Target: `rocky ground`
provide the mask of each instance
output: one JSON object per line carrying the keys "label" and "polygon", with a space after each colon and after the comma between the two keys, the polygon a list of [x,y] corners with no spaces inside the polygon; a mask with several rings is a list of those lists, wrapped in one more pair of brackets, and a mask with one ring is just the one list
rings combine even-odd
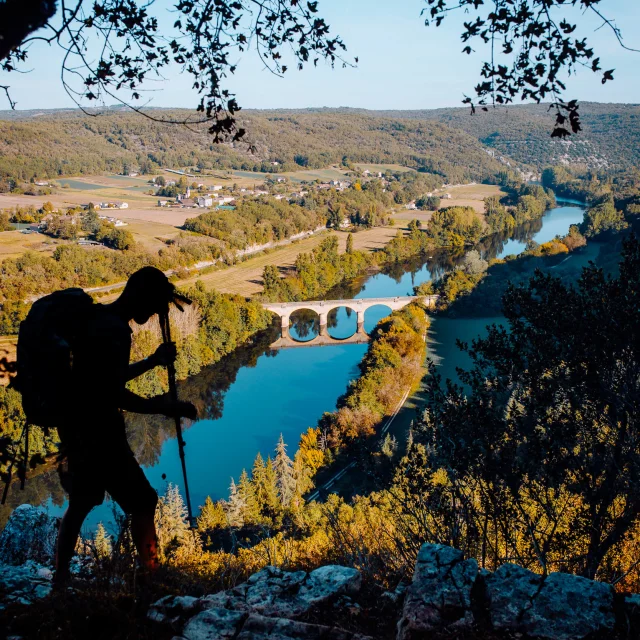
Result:
{"label": "rocky ground", "polygon": [[447,546],[426,544],[420,550],[412,582],[391,592],[366,582],[357,569],[334,565],[324,566],[310,572],[287,572],[275,567],[266,567],[230,590],[195,597],[184,592],[156,599],[163,583],[160,579],[125,590],[86,576],[77,579],[71,588],[53,593],[51,587],[51,567],[57,522],[38,509],[24,506],[16,510],[0,537],[0,638],[152,638],[182,640],[301,640],[363,640],[378,638],[452,640],[494,640],[512,638],[551,640],[618,640],[640,638],[640,595],[616,594],[610,585],[556,572],[544,578],[516,565],[506,564],[493,573],[478,568],[475,559],[465,559],[460,551]]}

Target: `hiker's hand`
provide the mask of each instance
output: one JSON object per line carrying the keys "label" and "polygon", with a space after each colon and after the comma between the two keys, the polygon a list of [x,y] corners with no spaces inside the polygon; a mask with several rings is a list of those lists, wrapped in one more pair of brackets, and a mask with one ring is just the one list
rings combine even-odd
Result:
{"label": "hiker's hand", "polygon": [[175,342],[161,344],[155,352],[152,357],[157,366],[167,366],[175,362],[177,355],[177,348]]}
{"label": "hiker's hand", "polygon": [[183,417],[192,420],[197,420],[197,410],[195,406],[190,402],[179,401],[171,406],[167,415],[171,417]]}

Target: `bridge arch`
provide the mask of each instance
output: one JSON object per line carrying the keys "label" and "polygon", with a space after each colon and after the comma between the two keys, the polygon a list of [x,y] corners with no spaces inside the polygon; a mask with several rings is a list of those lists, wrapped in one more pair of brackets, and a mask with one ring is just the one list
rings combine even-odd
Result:
{"label": "bridge arch", "polygon": [[[385,298],[352,299],[270,303],[264,303],[263,307],[280,316],[282,332],[280,340],[273,344],[274,348],[285,346],[304,346],[314,344],[344,343],[346,339],[334,339],[327,333],[329,312],[343,306],[357,313],[357,331],[349,341],[356,342],[368,341],[368,337],[365,331],[365,314],[367,310],[375,306],[382,305],[391,311],[400,309],[415,301],[420,299],[428,306],[435,306],[438,296],[400,296]],[[308,310],[317,313],[319,320],[319,338],[295,344],[290,335],[291,316],[297,311]],[[381,317],[385,317],[389,313],[385,312]]]}
{"label": "bridge arch", "polygon": [[321,331],[321,319],[318,313],[313,309],[301,307],[292,311],[289,316],[288,334],[291,339],[302,343],[306,343],[310,342],[319,336]]}
{"label": "bridge arch", "polygon": [[352,336],[358,332],[358,312],[354,309],[352,305],[340,305],[332,308],[327,315],[327,323],[326,334],[336,340],[345,340]]}

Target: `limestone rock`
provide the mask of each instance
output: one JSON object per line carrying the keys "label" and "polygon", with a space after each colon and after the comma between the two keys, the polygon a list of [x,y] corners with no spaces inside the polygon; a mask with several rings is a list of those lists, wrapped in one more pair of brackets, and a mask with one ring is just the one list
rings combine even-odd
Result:
{"label": "limestone rock", "polygon": [[0,609],[5,608],[7,604],[15,602],[28,605],[48,595],[52,588],[52,572],[46,568],[32,561],[28,561],[23,565],[19,566],[7,565],[0,565],[0,594],[4,594],[0,598]]}
{"label": "limestone rock", "polygon": [[196,613],[200,610],[199,601],[197,598],[189,596],[166,596],[150,606],[147,617],[156,622],[164,622],[172,624]]}
{"label": "limestone rock", "polygon": [[20,565],[30,560],[34,561],[43,565],[53,565],[58,527],[58,519],[51,516],[43,508],[24,504],[16,508],[11,515],[5,527],[0,533],[0,564],[11,565]]}
{"label": "limestone rock", "polygon": [[492,575],[485,578],[492,626],[496,629],[517,631],[525,633],[532,637],[556,640],[580,640],[596,633],[614,632],[615,620],[613,605],[613,591],[610,585],[589,580],[575,575],[560,573],[552,573],[545,579],[541,576],[515,565],[503,565]]}
{"label": "limestone rock", "polygon": [[286,572],[274,567],[268,567],[253,575],[244,583],[230,590],[205,597],[200,600],[200,606],[205,609],[219,608],[256,613],[267,616],[290,618],[300,617],[315,607],[343,594],[355,593],[360,589],[361,577],[356,569],[329,565],[320,568],[308,574],[302,571],[296,572]]}
{"label": "limestone rock", "polygon": [[248,616],[245,612],[233,611],[226,609],[210,609],[201,612],[190,620],[183,629],[182,636],[187,640],[224,640],[236,638],[241,626]]}
{"label": "limestone rock", "polygon": [[407,640],[424,637],[426,632],[446,628],[463,629],[473,624],[473,615],[471,609],[471,593],[478,574],[477,562],[473,559],[465,560],[461,551],[442,545],[424,544],[420,550],[412,583],[407,591],[402,618],[398,625],[398,640]]}
{"label": "limestone rock", "polygon": [[238,640],[349,640],[366,640],[366,637],[355,633],[321,625],[303,623],[282,618],[271,618],[253,614],[249,616],[243,626],[242,630],[238,636]]}
{"label": "limestone rock", "polygon": [[580,640],[596,634],[613,633],[615,622],[613,589],[610,585],[574,575],[562,573],[552,573],[545,580],[539,593],[534,600],[533,605],[525,614],[523,621],[524,630],[531,636],[543,638],[551,638],[555,640]]}
{"label": "limestone rock", "polygon": [[541,586],[542,576],[514,564],[503,564],[494,573],[484,577],[489,604],[491,625],[497,630],[517,628],[524,613],[531,608],[533,601]]}

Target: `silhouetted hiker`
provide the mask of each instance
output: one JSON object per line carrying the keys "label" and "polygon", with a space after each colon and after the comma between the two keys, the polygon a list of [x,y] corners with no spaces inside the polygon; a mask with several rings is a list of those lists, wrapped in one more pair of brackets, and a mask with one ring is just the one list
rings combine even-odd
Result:
{"label": "silhouetted hiker", "polygon": [[132,536],[143,566],[154,570],[157,566],[157,542],[154,519],[158,497],[143,473],[127,441],[122,410],[138,413],[196,418],[196,409],[191,403],[183,402],[172,403],[167,397],[142,398],[125,387],[127,382],[158,366],[174,363],[176,351],[174,343],[161,345],[153,356],[130,366],[131,332],[129,321],[143,324],[156,314],[167,313],[168,307],[175,298],[175,288],[161,271],[152,267],[144,267],[130,277],[121,296],[111,304],[92,306],[86,330],[81,331],[72,350],[72,386],[68,400],[68,414],[60,420],[59,433],[66,460],[59,469],[62,484],[69,495],[69,505],[60,525],[56,563],[56,581],[61,584],[69,578],[69,566],[83,522],[93,507],[101,504],[107,491],[131,519]]}

